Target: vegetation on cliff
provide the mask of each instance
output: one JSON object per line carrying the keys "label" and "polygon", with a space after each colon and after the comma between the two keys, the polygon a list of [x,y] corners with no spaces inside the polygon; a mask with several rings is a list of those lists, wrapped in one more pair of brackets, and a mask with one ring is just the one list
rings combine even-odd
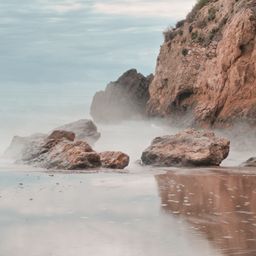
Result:
{"label": "vegetation on cliff", "polygon": [[174,116],[175,114],[192,113],[195,123],[200,125],[221,126],[232,123],[236,120],[245,120],[256,123],[256,69],[255,65],[256,53],[256,4],[254,0],[200,0],[184,20],[177,22],[176,27],[167,29],[164,33],[165,41],[161,48],[157,62],[156,73],[150,87],[150,98],[146,108],[149,114],[155,116]]}

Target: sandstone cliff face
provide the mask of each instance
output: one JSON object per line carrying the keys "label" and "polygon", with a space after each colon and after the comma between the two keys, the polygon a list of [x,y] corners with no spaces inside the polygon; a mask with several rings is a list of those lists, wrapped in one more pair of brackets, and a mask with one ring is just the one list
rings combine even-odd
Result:
{"label": "sandstone cliff face", "polygon": [[216,126],[229,124],[236,120],[246,120],[256,123],[256,0],[210,0],[203,6],[198,6],[187,16],[186,20],[177,24],[176,28],[165,33],[165,41],[161,48],[157,62],[156,73],[150,87],[150,99],[147,105],[147,112],[153,116],[175,116],[192,111],[196,124],[207,126]]}

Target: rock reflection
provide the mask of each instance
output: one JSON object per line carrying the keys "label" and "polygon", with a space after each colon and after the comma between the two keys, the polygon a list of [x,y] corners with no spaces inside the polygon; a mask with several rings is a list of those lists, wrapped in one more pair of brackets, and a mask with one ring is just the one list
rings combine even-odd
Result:
{"label": "rock reflection", "polygon": [[167,212],[185,219],[190,224],[192,228],[200,232],[219,249],[225,255],[238,255],[249,256],[256,255],[256,175],[252,175],[226,172],[192,173],[187,174],[174,172],[169,172],[165,174],[157,175],[156,178],[162,203],[162,209]]}

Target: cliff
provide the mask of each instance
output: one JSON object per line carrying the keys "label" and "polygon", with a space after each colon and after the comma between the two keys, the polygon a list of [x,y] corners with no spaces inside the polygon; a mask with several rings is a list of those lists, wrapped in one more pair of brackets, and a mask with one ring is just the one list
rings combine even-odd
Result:
{"label": "cliff", "polygon": [[165,41],[161,47],[154,78],[149,87],[150,98],[147,104],[147,113],[152,116],[172,117],[192,112],[194,122],[202,126],[221,126],[228,125],[237,120],[256,123],[256,0],[201,0],[188,15],[186,20],[178,22],[175,28],[165,32]]}
{"label": "cliff", "polygon": [[117,81],[109,83],[104,91],[100,91],[95,94],[91,106],[90,111],[91,115],[95,121],[108,123],[109,122],[116,122],[124,120],[136,118],[140,118],[145,115],[146,109],[146,105],[149,99],[149,85],[153,78],[153,74],[146,77],[139,73],[135,69],[131,69],[124,73]]}

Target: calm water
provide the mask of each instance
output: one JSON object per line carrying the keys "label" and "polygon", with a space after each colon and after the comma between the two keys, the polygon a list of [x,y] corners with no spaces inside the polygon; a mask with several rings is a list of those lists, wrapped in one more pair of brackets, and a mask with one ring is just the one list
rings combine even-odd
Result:
{"label": "calm water", "polygon": [[208,170],[198,171],[188,170],[180,171],[142,170],[134,172],[130,170],[129,174],[98,173],[86,174],[52,174],[33,172],[0,172],[0,246],[1,256],[19,255],[34,256],[56,255],[60,256],[95,255],[93,256],[108,255],[144,256],[149,255],[188,256],[186,255],[205,256],[235,255],[252,256],[256,254],[256,173],[240,172],[233,170],[214,171]]}

